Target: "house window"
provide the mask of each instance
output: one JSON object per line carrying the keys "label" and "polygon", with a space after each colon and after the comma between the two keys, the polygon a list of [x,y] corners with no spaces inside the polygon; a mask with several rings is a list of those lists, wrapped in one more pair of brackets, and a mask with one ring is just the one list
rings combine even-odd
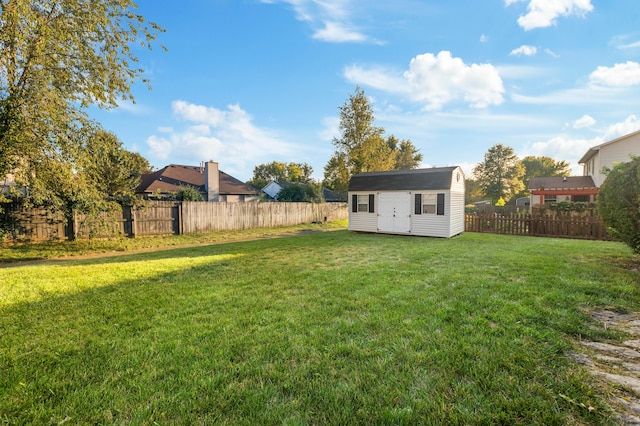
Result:
{"label": "house window", "polygon": [[557,196],[555,195],[545,195],[544,198],[544,203],[555,203],[557,200]]}
{"label": "house window", "polygon": [[374,213],[374,202],[375,198],[374,194],[357,195],[355,193],[352,197],[352,213],[361,212],[365,212]]}
{"label": "house window", "polygon": [[589,202],[590,200],[590,196],[588,195],[575,195],[573,196],[572,197],[572,202]]}

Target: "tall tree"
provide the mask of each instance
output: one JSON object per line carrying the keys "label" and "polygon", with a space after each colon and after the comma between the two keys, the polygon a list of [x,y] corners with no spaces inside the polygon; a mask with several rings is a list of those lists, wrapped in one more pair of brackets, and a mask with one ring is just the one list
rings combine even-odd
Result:
{"label": "tall tree", "polygon": [[422,156],[408,139],[400,141],[393,135],[387,139],[383,138],[384,129],[375,125],[375,117],[373,109],[363,90],[357,86],[355,91],[339,109],[341,136],[332,140],[336,150],[324,169],[324,181],[329,188],[340,191],[347,191],[350,177],[360,172],[379,171],[417,167],[422,160]]}
{"label": "tall tree", "polygon": [[274,162],[259,165],[254,167],[252,180],[245,182],[255,188],[262,188],[267,185],[270,181],[274,181],[298,183],[308,183],[312,181],[313,168],[308,163],[296,163],[292,162],[288,163],[273,161]]}
{"label": "tall tree", "polygon": [[143,173],[150,173],[152,169],[148,161],[139,154],[126,150],[114,134],[103,130],[100,130],[88,138],[86,146],[82,147],[81,152],[83,166],[82,171],[86,173],[89,184],[95,187],[101,195],[113,198],[120,198],[133,196],[136,188],[140,183],[140,178]]}
{"label": "tall tree", "polygon": [[[148,48],[163,29],[135,12],[137,6],[133,0],[94,0],[88,3],[75,0],[0,0],[0,143],[0,176],[12,171],[19,183],[30,185],[31,194],[45,183],[34,181],[56,170],[73,170],[73,158],[93,127],[86,113],[86,107],[93,104],[106,108],[116,107],[119,100],[133,100],[130,90],[132,84],[137,81],[147,82],[143,69],[134,67],[138,59],[132,46],[141,44]],[[33,173],[39,166],[52,161],[66,163],[40,173]]]}
{"label": "tall tree", "polygon": [[485,153],[483,162],[477,164],[473,171],[477,183],[483,191],[485,195],[495,202],[501,197],[507,202],[517,194],[524,189],[523,179],[524,173],[524,168],[514,151],[513,148],[505,146],[501,144],[495,144]]}
{"label": "tall tree", "polygon": [[396,170],[406,170],[418,168],[423,160],[423,156],[417,149],[410,140],[398,140],[393,134],[387,139],[387,143],[396,154],[394,168]]}
{"label": "tall tree", "polygon": [[520,195],[525,195],[527,189],[531,178],[538,177],[569,176],[571,172],[571,164],[563,160],[557,161],[550,157],[544,156],[526,156],[520,161],[525,171],[523,181],[525,188]]}

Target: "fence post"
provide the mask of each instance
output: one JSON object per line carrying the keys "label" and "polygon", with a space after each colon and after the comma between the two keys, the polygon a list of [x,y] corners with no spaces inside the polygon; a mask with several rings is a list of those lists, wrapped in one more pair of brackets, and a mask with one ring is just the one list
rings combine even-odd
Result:
{"label": "fence post", "polygon": [[136,230],[135,210],[135,208],[133,205],[130,209],[131,223],[131,237],[134,238],[135,238],[137,233]]}
{"label": "fence post", "polygon": [[70,241],[75,241],[78,233],[77,228],[77,223],[76,210],[71,208],[71,213],[69,217],[68,216],[66,221],[67,225],[67,228],[65,237]]}

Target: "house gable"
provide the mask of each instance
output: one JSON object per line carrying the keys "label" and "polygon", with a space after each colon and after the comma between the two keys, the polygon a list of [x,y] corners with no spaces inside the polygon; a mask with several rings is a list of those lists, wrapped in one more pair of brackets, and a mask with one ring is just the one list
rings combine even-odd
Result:
{"label": "house gable", "polygon": [[604,168],[613,168],[615,164],[630,161],[630,155],[640,156],[640,131],[636,131],[596,146],[589,149],[578,162],[583,165],[583,174],[593,176],[595,185],[599,187],[606,177],[602,172]]}

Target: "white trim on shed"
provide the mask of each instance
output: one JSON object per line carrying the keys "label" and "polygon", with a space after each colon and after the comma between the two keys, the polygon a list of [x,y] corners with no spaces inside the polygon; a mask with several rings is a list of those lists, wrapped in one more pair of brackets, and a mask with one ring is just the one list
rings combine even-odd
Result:
{"label": "white trim on shed", "polygon": [[464,232],[464,214],[465,180],[463,171],[459,166],[382,172],[361,173],[352,177],[349,187],[349,230],[354,231],[440,237],[451,237]]}

